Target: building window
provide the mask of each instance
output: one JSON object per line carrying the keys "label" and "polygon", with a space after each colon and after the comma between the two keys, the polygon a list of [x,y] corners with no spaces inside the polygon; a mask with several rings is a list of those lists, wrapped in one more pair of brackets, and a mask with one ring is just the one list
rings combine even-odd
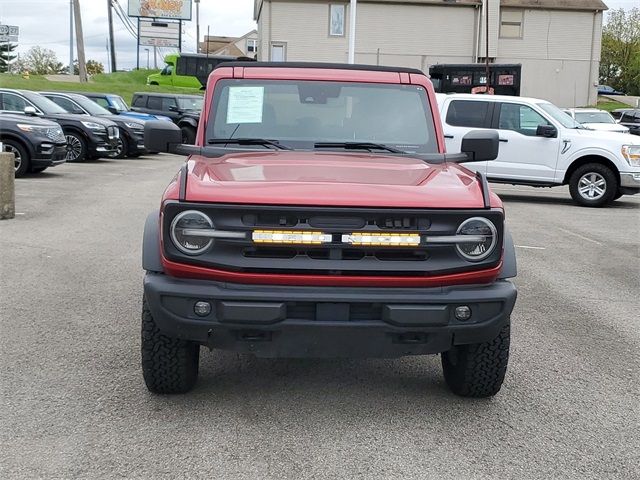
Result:
{"label": "building window", "polygon": [[248,39],[247,42],[247,52],[250,53],[256,53],[257,51],[257,40],[252,39]]}
{"label": "building window", "polygon": [[524,10],[520,9],[501,9],[500,14],[500,38],[523,38],[523,22]]}
{"label": "building window", "polygon": [[331,4],[329,7],[329,36],[345,36],[345,5],[335,4]]}
{"label": "building window", "polygon": [[273,62],[282,62],[286,60],[286,45],[283,43],[271,43],[271,56],[270,60]]}

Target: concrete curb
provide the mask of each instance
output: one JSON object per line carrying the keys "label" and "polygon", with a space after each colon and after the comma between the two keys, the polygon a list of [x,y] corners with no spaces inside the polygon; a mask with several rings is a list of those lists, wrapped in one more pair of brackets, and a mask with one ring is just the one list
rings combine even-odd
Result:
{"label": "concrete curb", "polygon": [[7,219],[11,219],[15,217],[15,170],[14,157],[13,153],[4,153],[0,152],[0,220]]}

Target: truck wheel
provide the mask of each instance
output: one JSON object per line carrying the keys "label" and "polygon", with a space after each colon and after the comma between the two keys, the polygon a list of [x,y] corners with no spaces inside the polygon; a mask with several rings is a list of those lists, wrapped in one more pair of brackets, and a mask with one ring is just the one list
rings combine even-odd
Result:
{"label": "truck wheel", "polygon": [[14,164],[15,172],[14,174],[16,178],[22,177],[29,169],[30,160],[28,152],[19,142],[10,139],[6,139],[1,142],[3,146],[2,151],[6,153],[14,153]]}
{"label": "truck wheel", "polygon": [[592,207],[601,207],[611,202],[618,191],[618,181],[615,174],[611,169],[604,165],[596,163],[591,163],[579,167],[571,176],[569,180],[570,193],[574,201],[583,206]]}
{"label": "truck wheel", "polygon": [[613,198],[614,201],[619,199],[620,198],[624,195],[619,189],[618,192],[617,191]]}
{"label": "truck wheel", "polygon": [[470,397],[481,398],[493,396],[500,390],[505,377],[508,362],[510,339],[510,325],[506,324],[501,330],[497,337],[490,341],[474,344],[455,346],[449,351],[442,354],[442,363],[445,380],[452,392],[463,397]]}
{"label": "truck wheel", "polygon": [[182,128],[181,126],[182,134],[182,140],[184,144],[195,144],[196,135],[196,131],[193,127],[187,126],[183,126]]}
{"label": "truck wheel", "polygon": [[87,156],[87,144],[83,137],[76,133],[72,133],[72,132],[65,135],[67,143],[67,149],[66,162],[81,162],[85,160]]}
{"label": "truck wheel", "polygon": [[148,390],[154,393],[166,394],[185,393],[193,388],[197,380],[199,361],[199,344],[166,336],[160,332],[149,309],[146,299],[143,299],[141,350],[143,376]]}

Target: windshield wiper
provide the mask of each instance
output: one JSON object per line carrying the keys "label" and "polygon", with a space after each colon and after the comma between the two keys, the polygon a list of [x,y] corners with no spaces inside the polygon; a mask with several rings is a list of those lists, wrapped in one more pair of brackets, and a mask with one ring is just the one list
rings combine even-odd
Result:
{"label": "windshield wiper", "polygon": [[218,145],[235,144],[243,146],[260,145],[258,146],[273,147],[279,150],[292,150],[290,147],[284,146],[275,141],[266,139],[256,138],[230,138],[228,139],[209,139],[207,144],[214,145]]}
{"label": "windshield wiper", "polygon": [[406,154],[407,152],[382,144],[366,142],[322,142],[314,144],[314,148],[342,148],[350,150],[381,150],[386,151],[391,153],[402,154]]}

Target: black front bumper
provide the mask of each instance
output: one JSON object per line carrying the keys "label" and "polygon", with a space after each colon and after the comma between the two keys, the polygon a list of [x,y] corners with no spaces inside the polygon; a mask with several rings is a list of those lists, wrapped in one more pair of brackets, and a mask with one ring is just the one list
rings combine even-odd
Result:
{"label": "black front bumper", "polygon": [[66,143],[64,144],[58,144],[51,147],[44,147],[40,145],[32,157],[31,162],[32,167],[52,167],[63,163],[66,161],[67,149]]}
{"label": "black front bumper", "polygon": [[[454,345],[476,343],[491,340],[508,321],[517,296],[516,288],[510,281],[502,280],[490,285],[429,288],[300,287],[232,284],[208,281],[178,279],[155,273],[147,273],[144,280],[145,296],[155,321],[161,331],[169,336],[192,341],[215,348],[253,354],[262,357],[398,357],[406,355],[431,354],[449,350]],[[205,318],[194,314],[194,304],[199,301],[209,302],[213,308]],[[455,319],[455,307],[468,305],[472,312],[471,318],[465,322]]]}

